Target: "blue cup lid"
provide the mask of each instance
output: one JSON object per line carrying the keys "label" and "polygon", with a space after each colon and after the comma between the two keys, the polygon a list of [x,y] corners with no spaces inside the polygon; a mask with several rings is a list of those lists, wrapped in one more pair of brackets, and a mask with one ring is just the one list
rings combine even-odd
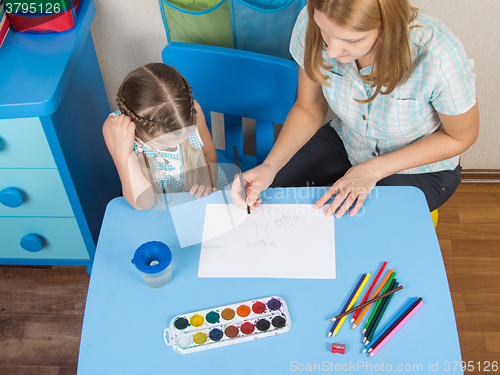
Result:
{"label": "blue cup lid", "polygon": [[171,251],[167,245],[158,241],[151,241],[143,244],[136,250],[132,262],[138,270],[144,273],[152,274],[160,272],[167,268],[170,264],[172,259]]}

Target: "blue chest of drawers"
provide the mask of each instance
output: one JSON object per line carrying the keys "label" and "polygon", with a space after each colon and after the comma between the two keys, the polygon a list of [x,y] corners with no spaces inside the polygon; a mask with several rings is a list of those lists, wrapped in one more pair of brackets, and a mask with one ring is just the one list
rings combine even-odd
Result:
{"label": "blue chest of drawers", "polygon": [[89,27],[95,15],[95,6],[92,0],[82,0],[77,26],[68,32],[48,35],[27,35],[10,31],[0,49],[0,264],[54,264],[85,265],[90,269],[94,256],[97,238],[106,204],[120,193],[119,179],[102,137],[102,124],[110,111]]}

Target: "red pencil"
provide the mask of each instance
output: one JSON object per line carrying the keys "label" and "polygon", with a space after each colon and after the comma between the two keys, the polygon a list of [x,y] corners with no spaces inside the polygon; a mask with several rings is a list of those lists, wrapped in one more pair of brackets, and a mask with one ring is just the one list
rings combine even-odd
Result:
{"label": "red pencil", "polygon": [[[369,295],[373,289],[382,273],[385,268],[387,264],[387,262],[384,262],[375,278],[372,283],[366,294],[360,304],[363,304],[367,300]],[[356,311],[351,320],[351,324],[354,322],[361,311],[363,309],[360,309]]]}

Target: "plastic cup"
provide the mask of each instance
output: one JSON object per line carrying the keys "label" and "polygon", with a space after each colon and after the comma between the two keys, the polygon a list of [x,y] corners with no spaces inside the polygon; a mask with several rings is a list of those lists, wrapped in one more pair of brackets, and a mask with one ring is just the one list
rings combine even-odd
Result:
{"label": "plastic cup", "polygon": [[153,288],[159,288],[165,286],[170,282],[172,275],[171,265],[172,255],[168,246],[162,242],[156,241],[151,241],[143,244],[136,250],[132,262],[139,271],[146,285]]}

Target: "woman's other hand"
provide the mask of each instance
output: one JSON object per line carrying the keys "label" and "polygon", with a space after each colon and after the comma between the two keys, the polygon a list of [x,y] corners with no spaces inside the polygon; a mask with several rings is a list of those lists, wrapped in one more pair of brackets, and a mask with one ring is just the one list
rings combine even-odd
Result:
{"label": "woman's other hand", "polygon": [[350,213],[351,217],[357,214],[361,208],[365,200],[380,179],[367,162],[356,165],[350,168],[343,177],[338,180],[335,184],[331,186],[315,204],[316,209],[323,207],[331,198],[336,196],[326,211],[326,215],[330,216],[334,214],[338,218],[342,217],[351,207]]}

